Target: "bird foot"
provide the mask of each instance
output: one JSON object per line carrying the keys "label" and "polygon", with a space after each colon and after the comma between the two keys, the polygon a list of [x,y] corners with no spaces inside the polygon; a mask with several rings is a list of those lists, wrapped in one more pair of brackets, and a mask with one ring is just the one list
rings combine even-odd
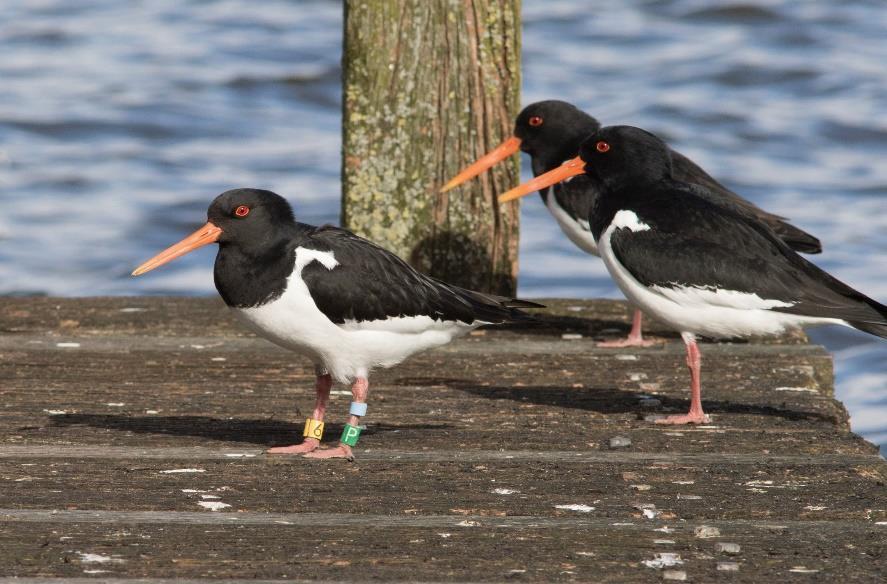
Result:
{"label": "bird foot", "polygon": [[302,444],[270,448],[265,452],[269,454],[307,454],[317,449],[320,443],[316,438],[306,438]]}
{"label": "bird foot", "polygon": [[655,420],[655,424],[672,425],[699,424],[708,424],[712,422],[709,416],[701,412],[694,414],[674,415],[662,417]]}
{"label": "bird foot", "polygon": [[665,340],[657,339],[649,340],[651,339],[635,338],[630,336],[625,338],[616,340],[598,342],[595,346],[606,348],[618,348],[641,347],[648,347],[663,343]]}
{"label": "bird foot", "polygon": [[304,458],[319,459],[344,458],[349,461],[353,461],[354,457],[350,446],[340,444],[338,447],[326,449],[319,449],[308,453],[303,456]]}

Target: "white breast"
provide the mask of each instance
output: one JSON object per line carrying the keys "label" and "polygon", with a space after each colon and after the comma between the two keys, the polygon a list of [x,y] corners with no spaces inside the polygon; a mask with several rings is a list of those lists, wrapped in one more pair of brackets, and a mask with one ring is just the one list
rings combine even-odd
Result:
{"label": "white breast", "polygon": [[743,337],[753,335],[770,335],[782,333],[788,328],[817,324],[848,324],[838,319],[809,317],[773,311],[772,308],[792,306],[780,300],[762,298],[756,294],[739,291],[706,287],[680,286],[643,286],[619,261],[612,250],[611,237],[617,228],[626,228],[635,232],[651,229],[633,211],[620,210],[602,234],[599,243],[601,256],[612,277],[628,299],[642,310],[678,331],[718,338]]}
{"label": "white breast", "polygon": [[399,317],[373,321],[349,322],[339,325],[332,322],[319,310],[301,276],[302,269],[312,261],[317,261],[331,271],[339,265],[332,253],[299,247],[296,251],[295,266],[282,295],[273,301],[258,307],[233,309],[240,319],[262,336],[276,344],[304,355],[325,369],[339,382],[350,383],[356,377],[366,377],[373,368],[395,365],[414,353],[442,345],[480,325],[438,320],[425,316]]}
{"label": "white breast", "polygon": [[[574,219],[557,202],[554,191],[546,197],[546,205],[549,211],[557,222],[561,229],[574,244],[585,252],[595,255],[599,255],[597,243],[592,235],[590,227],[587,221]],[[552,189],[558,189],[560,185],[555,185]]]}

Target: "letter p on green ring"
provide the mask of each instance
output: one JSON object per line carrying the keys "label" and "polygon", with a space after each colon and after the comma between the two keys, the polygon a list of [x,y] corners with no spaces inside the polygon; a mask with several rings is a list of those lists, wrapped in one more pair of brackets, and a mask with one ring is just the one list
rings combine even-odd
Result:
{"label": "letter p on green ring", "polygon": [[361,431],[360,427],[349,425],[351,424],[345,424],[342,435],[340,439],[340,443],[350,446],[354,446],[357,444]]}

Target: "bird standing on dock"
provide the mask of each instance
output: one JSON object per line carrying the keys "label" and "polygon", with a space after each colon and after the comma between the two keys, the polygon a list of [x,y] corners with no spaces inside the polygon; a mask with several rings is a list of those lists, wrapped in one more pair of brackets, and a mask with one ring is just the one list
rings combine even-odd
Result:
{"label": "bird standing on dock", "polygon": [[[273,192],[255,189],[233,189],[219,195],[208,208],[207,223],[191,235],[142,264],[132,274],[138,276],[209,243],[219,243],[214,269],[215,288],[238,317],[267,340],[307,356],[314,362],[317,375],[315,410],[306,422],[302,444],[269,449],[269,453],[296,453],[315,458],[350,457],[360,432],[359,419],[367,412],[368,376],[372,368],[393,366],[415,353],[442,345],[482,325],[529,319],[519,308],[537,308],[543,305],[461,289],[419,273],[394,254],[346,230],[330,226],[317,227],[297,222],[287,201]],[[337,449],[318,449],[324,426],[324,416],[333,380],[353,386],[349,420]]]}
{"label": "bird standing on dock", "polygon": [[780,334],[790,327],[840,323],[887,339],[887,308],[829,275],[793,251],[769,224],[741,206],[720,201],[708,188],[677,179],[672,154],[664,142],[644,130],[625,125],[603,128],[581,144],[578,157],[500,196],[500,201],[520,197],[573,176],[584,175],[598,193],[587,219],[604,263],[626,297],[643,310],[680,332],[687,348],[687,362],[691,375],[691,405],[687,415],[665,417],[660,423],[676,424],[708,422],[701,403],[700,371],[701,357],[695,335],[722,338]]}
{"label": "bird standing on dock", "polygon": [[[520,150],[530,155],[533,174],[537,176],[552,170],[578,154],[580,144],[590,135],[602,127],[596,119],[569,103],[556,100],[534,102],[522,110],[516,119],[514,134],[499,146],[463,170],[442,188],[440,192],[445,192],[480,174]],[[568,238],[578,247],[589,254],[599,255],[596,238],[592,234],[588,220],[589,212],[598,196],[594,182],[580,175],[570,181],[538,189],[544,204]],[[785,222],[784,218],[766,212],[722,185],[690,159],[672,149],[668,149],[675,179],[708,188],[706,196],[733,204],[753,214],[768,224],[793,249],[806,253],[821,253],[820,240]],[[649,346],[652,342],[643,340],[641,310],[635,310],[632,327],[627,339],[598,343],[604,347]]]}

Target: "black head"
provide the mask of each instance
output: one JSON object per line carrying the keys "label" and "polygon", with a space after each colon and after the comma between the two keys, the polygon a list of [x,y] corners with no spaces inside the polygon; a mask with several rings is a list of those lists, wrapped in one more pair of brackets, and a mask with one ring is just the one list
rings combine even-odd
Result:
{"label": "black head", "polygon": [[[131,275],[137,276],[143,274],[201,247],[214,243],[247,258],[280,254],[295,224],[295,220],[290,206],[286,200],[272,192],[258,189],[234,189],[221,194],[211,204],[207,212],[208,220],[205,225],[184,239],[161,252],[139,266]],[[217,257],[216,268],[222,255],[221,250]]]}
{"label": "black head", "polygon": [[583,142],[579,150],[579,155],[585,163],[585,172],[594,179],[608,186],[649,183],[672,177],[672,167],[670,151],[663,141],[650,132],[632,126],[609,126],[601,129]]}
{"label": "black head", "polygon": [[521,141],[520,149],[534,157],[542,158],[546,163],[543,171],[560,164],[566,159],[575,156],[582,141],[591,133],[597,131],[601,125],[596,119],[569,103],[557,100],[546,100],[531,104],[524,108],[516,118],[514,133]]}
{"label": "black head", "polygon": [[279,238],[280,234],[296,223],[291,206],[284,198],[268,190],[245,188],[228,190],[215,198],[209,207],[207,214],[208,221],[222,230],[218,241],[220,245],[233,244],[246,249],[263,247]]}
{"label": "black head", "polygon": [[526,107],[516,118],[514,134],[499,145],[463,169],[441,188],[441,192],[446,192],[488,170],[496,164],[515,154],[519,149],[531,155],[534,174],[539,175],[558,166],[567,159],[574,158],[583,139],[600,127],[597,120],[570,104],[562,101],[551,100],[534,103]]}

